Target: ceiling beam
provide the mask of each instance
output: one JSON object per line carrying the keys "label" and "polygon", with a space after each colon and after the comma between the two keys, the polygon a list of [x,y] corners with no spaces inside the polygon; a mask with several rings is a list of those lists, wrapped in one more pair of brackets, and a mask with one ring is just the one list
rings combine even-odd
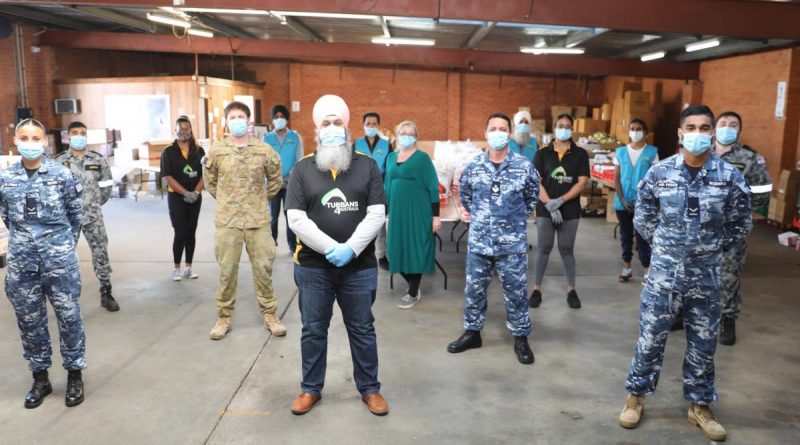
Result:
{"label": "ceiling beam", "polygon": [[75,30],[87,30],[96,29],[96,27],[88,23],[80,21],[43,11],[33,7],[26,7],[14,5],[0,5],[0,14],[11,16],[18,18],[31,20],[42,23]]}
{"label": "ceiling beam", "polygon": [[[793,2],[726,0],[722,6],[719,0],[639,0],[635,2],[628,0],[570,0],[568,8],[562,0],[504,0],[499,8],[497,0],[373,0],[369,1],[291,0],[270,0],[269,9],[277,10],[361,14],[528,23],[599,28],[656,33],[698,33],[754,39],[769,38],[800,40],[800,28],[797,24],[800,13],[800,4]],[[143,7],[176,6],[173,0],[71,0],[54,2],[68,4],[87,4],[99,6],[134,6]],[[184,0],[184,6],[213,8],[230,7],[219,0]],[[265,9],[264,0],[236,0],[235,8]],[[18,3],[55,3],[42,0],[3,0]]]}
{"label": "ceiling beam", "polygon": [[194,21],[217,32],[233,37],[242,38],[256,38],[256,36],[250,33],[228,25],[222,22],[211,15],[199,13],[192,13],[191,16]]}
{"label": "ceiling beam", "polygon": [[157,28],[153,22],[147,22],[120,12],[110,9],[91,6],[84,6],[79,5],[73,7],[82,12],[104,20],[119,24],[134,30],[138,30],[146,32],[154,32]]}
{"label": "ceiling beam", "polygon": [[485,22],[484,24],[476,27],[471,33],[467,40],[462,46],[462,48],[469,49],[476,48],[480,43],[491,31],[495,27],[496,23],[494,22]]}
{"label": "ceiling beam", "polygon": [[298,19],[293,17],[283,17],[282,24],[284,21],[287,27],[288,27],[308,40],[316,42],[323,42],[326,40]]}
{"label": "ceiling beam", "polygon": [[224,38],[198,39],[177,39],[170,35],[152,35],[116,33],[60,31],[49,31],[39,36],[39,45],[88,49],[203,54],[247,56],[305,61],[340,63],[344,62],[399,66],[409,66],[472,70],[556,74],[575,74],[595,76],[616,75],[686,79],[696,79],[699,75],[699,64],[661,61],[645,63],[628,59],[605,59],[592,57],[547,55],[537,56],[513,52],[391,46],[360,44],[346,44],[302,41]]}

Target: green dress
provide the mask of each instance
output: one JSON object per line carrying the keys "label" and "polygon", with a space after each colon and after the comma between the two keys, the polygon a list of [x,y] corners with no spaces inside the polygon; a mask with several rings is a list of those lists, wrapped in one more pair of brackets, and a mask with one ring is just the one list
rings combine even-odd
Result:
{"label": "green dress", "polygon": [[431,160],[427,153],[417,150],[401,164],[397,163],[398,151],[390,153],[386,161],[385,190],[389,220],[387,234],[387,255],[391,273],[414,273],[433,274],[435,265],[435,244],[432,229],[432,203],[439,203],[439,193],[438,176]]}

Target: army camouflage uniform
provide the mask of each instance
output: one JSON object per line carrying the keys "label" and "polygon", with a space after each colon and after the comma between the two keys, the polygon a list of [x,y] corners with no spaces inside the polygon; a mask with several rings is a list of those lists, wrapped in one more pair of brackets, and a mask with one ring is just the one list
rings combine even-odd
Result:
{"label": "army camouflage uniform", "polygon": [[15,310],[25,357],[29,362],[29,368],[34,372],[44,371],[51,366],[52,350],[47,320],[46,300],[50,301],[56,315],[60,339],[60,347],[64,369],[79,370],[85,368],[85,332],[79,304],[81,285],[79,265],[75,247],[80,231],[82,207],[82,185],[69,170],[51,160],[45,158],[37,172],[29,178],[22,164],[18,162],[0,173],[0,215],[9,232],[5,292]]}
{"label": "army camouflage uniform", "polygon": [[[721,159],[738,168],[751,190],[751,209],[757,209],[769,202],[770,193],[772,189],[772,182],[768,172],[764,158],[747,145],[735,143],[728,152],[721,155]],[[736,320],[741,310],[742,305],[741,284],[741,277],[746,259],[747,247],[746,239],[741,239],[724,252],[722,260],[720,282],[722,294],[722,315]]]}
{"label": "army camouflage uniform", "polygon": [[215,222],[216,226],[215,255],[220,268],[220,276],[216,299],[219,318],[230,318],[234,311],[235,299],[242,245],[246,248],[251,264],[256,295],[262,314],[273,314],[278,308],[272,284],[272,268],[275,256],[275,243],[271,235],[268,201],[280,191],[282,184],[280,157],[272,147],[258,139],[251,137],[246,147],[237,148],[229,137],[212,146],[203,161],[205,188],[217,201]]}
{"label": "army camouflage uniform", "polygon": [[486,317],[488,287],[495,271],[499,277],[503,290],[507,315],[507,327],[514,336],[528,336],[532,329],[527,302],[527,271],[528,261],[527,218],[535,208],[539,191],[539,175],[531,163],[522,155],[509,151],[503,163],[497,169],[485,153],[478,156],[464,168],[460,181],[460,198],[464,207],[471,215],[468,242],[466,277],[464,327],[470,331],[479,331],[483,329]]}
{"label": "army camouflage uniform", "polygon": [[83,197],[83,215],[81,229],[91,249],[93,266],[96,275],[102,287],[111,287],[110,275],[112,271],[108,255],[108,240],[101,208],[111,197],[113,182],[110,168],[106,159],[100,154],[85,149],[83,157],[73,155],[71,149],[57,155],[54,160],[67,167],[79,180],[84,188]]}
{"label": "army camouflage uniform", "polygon": [[682,310],[684,315],[687,344],[683,369],[684,399],[706,406],[718,398],[714,386],[714,358],[720,317],[720,297],[719,268],[723,250],[746,237],[752,226],[748,186],[736,168],[712,155],[692,181],[682,155],[675,155],[653,166],[640,183],[634,221],[636,229],[652,246],[651,266],[641,297],[639,337],[634,357],[630,366],[625,386],[631,394],[646,395],[654,392],[659,379],[667,336],[676,314]]}

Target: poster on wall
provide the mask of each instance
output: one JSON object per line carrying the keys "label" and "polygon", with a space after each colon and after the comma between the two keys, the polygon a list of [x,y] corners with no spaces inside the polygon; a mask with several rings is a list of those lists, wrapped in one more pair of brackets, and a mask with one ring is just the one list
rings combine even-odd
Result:
{"label": "poster on wall", "polygon": [[170,114],[170,95],[105,95],[105,115],[106,127],[121,130],[123,148],[133,148],[146,141],[159,140],[169,140],[173,138]]}
{"label": "poster on wall", "polygon": [[775,118],[778,120],[783,120],[785,117],[784,112],[785,108],[786,88],[787,85],[786,81],[779,81],[777,85],[777,95],[775,111]]}

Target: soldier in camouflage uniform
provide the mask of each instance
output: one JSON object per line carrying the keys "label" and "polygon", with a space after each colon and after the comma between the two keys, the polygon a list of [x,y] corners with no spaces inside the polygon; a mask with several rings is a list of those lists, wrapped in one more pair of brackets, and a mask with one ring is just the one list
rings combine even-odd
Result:
{"label": "soldier in camouflage uniform", "polygon": [[271,236],[268,201],[280,191],[282,184],[280,157],[272,147],[248,134],[250,111],[248,106],[239,102],[232,102],[225,109],[226,120],[231,135],[212,146],[203,161],[203,175],[208,192],[216,199],[216,240],[215,253],[220,269],[219,285],[216,296],[218,319],[210,334],[211,340],[223,339],[229,330],[234,309],[241,249],[244,243],[250,259],[256,296],[266,325],[273,335],[282,336],[286,334],[286,330],[276,315],[277,305],[272,284],[272,268],[275,256],[275,243]]}
{"label": "soldier in camouflage uniform", "polygon": [[[716,153],[720,158],[736,167],[745,179],[751,191],[751,209],[757,209],[769,202],[770,193],[772,189],[772,182],[768,172],[764,158],[750,147],[738,141],[742,126],[741,116],[734,112],[726,112],[717,117],[715,143]],[[723,253],[721,268],[720,284],[722,293],[722,316],[719,343],[725,345],[732,345],[736,342],[735,322],[741,310],[742,303],[741,286],[741,276],[746,259],[747,246],[746,239],[742,238]]]}
{"label": "soldier in camouflage uniform", "polygon": [[65,400],[68,407],[83,402],[83,386],[81,370],[86,367],[84,326],[78,302],[81,290],[80,271],[75,246],[80,233],[82,206],[82,185],[69,170],[44,156],[44,148],[47,144],[44,128],[38,121],[28,119],[17,125],[15,141],[23,160],[0,173],[0,215],[9,232],[5,289],[16,315],[25,357],[33,374],[34,383],[25,400],[25,408],[37,408],[52,390],[48,375],[52,353],[47,317],[46,300],[50,301],[57,318],[63,367],[68,371],[68,382]]}
{"label": "soldier in camouflage uniform", "polygon": [[490,116],[487,122],[486,136],[491,150],[473,159],[464,169],[460,181],[460,198],[465,211],[471,215],[468,242],[466,277],[464,326],[466,331],[460,338],[448,345],[448,352],[455,353],[482,346],[480,332],[484,326],[487,308],[487,292],[494,273],[498,274],[503,290],[507,315],[506,325],[515,338],[515,352],[519,361],[525,364],[533,363],[534,357],[527,340],[532,328],[527,306],[527,271],[528,261],[527,218],[535,208],[539,191],[539,174],[524,156],[508,150],[508,145],[511,123],[509,117],[499,113]]}
{"label": "soldier in camouflage uniform", "polygon": [[692,106],[683,111],[678,135],[684,148],[681,154],[673,156],[651,167],[644,180],[640,182],[634,222],[636,229],[652,246],[651,267],[641,296],[640,333],[634,357],[629,369],[625,387],[630,394],[619,419],[620,426],[633,429],[638,425],[644,406],[644,398],[655,391],[661,369],[668,332],[676,314],[682,310],[684,314],[687,345],[683,370],[684,398],[691,402],[688,421],[701,427],[706,436],[714,440],[725,440],[725,429],[716,421],[708,405],[717,399],[714,384],[714,357],[720,314],[719,268],[723,250],[744,238],[752,227],[748,187],[738,170],[711,154],[711,142],[714,130],[713,112],[705,106]]}
{"label": "soldier in camouflage uniform", "polygon": [[108,255],[108,241],[101,208],[111,197],[113,182],[110,168],[106,159],[100,154],[87,150],[86,125],[80,122],[73,122],[68,127],[68,133],[70,140],[70,149],[57,155],[54,159],[68,168],[80,181],[84,189],[83,196],[83,216],[81,229],[91,249],[93,266],[96,276],[100,282],[101,306],[109,311],[114,312],[119,310],[119,305],[112,296],[110,276],[112,271]]}

